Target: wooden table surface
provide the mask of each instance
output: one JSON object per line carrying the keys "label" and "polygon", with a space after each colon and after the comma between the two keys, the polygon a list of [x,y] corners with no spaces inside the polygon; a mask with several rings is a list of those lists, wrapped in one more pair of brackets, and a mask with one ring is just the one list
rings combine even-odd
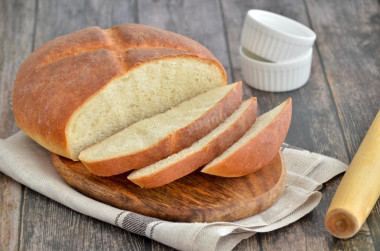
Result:
{"label": "wooden table surface", "polygon": [[[257,96],[261,112],[268,110],[289,96],[293,98],[293,120],[286,142],[293,145],[340,159],[345,163],[349,163],[380,107],[380,9],[378,0],[283,0],[279,1],[257,0],[246,1],[216,0],[120,0],[110,1],[90,0],[84,1],[0,0],[0,138],[5,138],[19,130],[12,115],[12,91],[14,79],[19,67],[29,54],[44,43],[56,37],[86,27],[95,25],[106,28],[122,23],[142,23],[176,32],[191,37],[209,48],[225,67],[229,83],[242,80],[238,49],[241,29],[246,12],[254,8],[272,11],[292,18],[312,28],[318,34],[314,48],[311,76],[307,84],[296,91],[281,93],[260,92],[244,84],[244,97]],[[75,212],[17,183],[0,172],[0,250],[87,250],[91,249],[108,250],[166,250],[170,248],[151,240]],[[379,200],[359,233],[353,238],[346,240],[334,239],[324,228],[324,216],[342,175],[324,184],[322,201],[316,209],[297,222],[274,232],[255,235],[239,244],[235,250],[313,250],[342,249],[380,250],[380,204]]]}

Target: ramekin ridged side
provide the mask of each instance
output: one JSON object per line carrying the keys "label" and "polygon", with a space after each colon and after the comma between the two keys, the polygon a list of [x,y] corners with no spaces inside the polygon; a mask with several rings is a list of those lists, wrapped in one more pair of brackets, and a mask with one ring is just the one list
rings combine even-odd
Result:
{"label": "ramekin ridged side", "polygon": [[244,50],[242,45],[239,50],[240,52],[242,72],[245,82],[250,86],[259,90],[274,92],[280,92],[293,90],[302,87],[308,80],[310,75],[312,59],[312,48],[302,56],[292,61],[280,63],[275,63],[259,61],[248,55],[249,51]]}
{"label": "ramekin ridged side", "polygon": [[[312,46],[316,38],[315,33],[307,27],[295,21],[277,14],[259,10],[250,10],[247,14],[244,23],[241,36],[241,45],[248,50],[261,57],[273,62],[283,62],[290,61],[306,53]],[[262,22],[259,18],[255,19],[255,15],[267,15],[273,18],[272,22],[283,22],[283,26],[282,29],[288,29],[297,28],[300,34],[305,34],[304,36],[291,34],[283,31],[279,28],[275,28]],[[284,26],[286,25],[291,27]]]}

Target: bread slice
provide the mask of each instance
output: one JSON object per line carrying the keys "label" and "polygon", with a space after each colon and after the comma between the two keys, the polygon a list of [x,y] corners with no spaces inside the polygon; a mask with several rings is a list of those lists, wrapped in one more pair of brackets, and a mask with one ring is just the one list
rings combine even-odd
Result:
{"label": "bread slice", "polygon": [[292,106],[292,100],[290,98],[272,110],[258,117],[255,124],[248,130],[246,134],[222,154],[204,167],[201,172],[214,175],[226,177],[239,177],[254,172],[267,164],[276,156],[287,134],[291,122]]}
{"label": "bread slice", "polygon": [[189,146],[206,135],[220,124],[238,108],[242,101],[242,87],[241,82],[216,88],[209,91],[184,102],[168,111],[138,122],[94,145],[86,149],[80,153],[79,159],[88,169],[91,173],[101,176],[110,176],[118,174],[134,169],[138,169],[154,163]]}
{"label": "bread slice", "polygon": [[140,186],[150,188],[161,186],[167,184],[188,174],[200,167],[206,164],[222,153],[244,134],[249,129],[256,119],[256,113],[257,107],[256,98],[251,98],[242,103],[240,107],[229,117],[215,129],[203,138],[198,141],[191,146],[179,152],[151,165],[138,170],[133,171],[128,177],[131,181]]}
{"label": "bread slice", "polygon": [[206,48],[189,38],[170,32],[139,24],[122,24],[109,29],[102,29],[98,27],[91,27],[59,37],[45,44],[32,53],[22,65],[18,71],[13,90],[13,110],[15,119],[22,130],[42,146],[55,153],[77,161],[81,151],[138,121],[166,111],[182,102],[216,87],[226,85],[226,75],[223,67]]}

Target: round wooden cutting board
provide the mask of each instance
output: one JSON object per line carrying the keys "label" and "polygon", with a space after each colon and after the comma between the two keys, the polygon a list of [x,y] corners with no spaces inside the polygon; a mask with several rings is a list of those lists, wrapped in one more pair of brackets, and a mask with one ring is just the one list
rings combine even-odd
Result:
{"label": "round wooden cutting board", "polygon": [[89,173],[83,164],[52,154],[51,157],[54,165],[61,176],[68,184],[85,195],[118,208],[165,220],[183,222],[199,222],[234,221],[260,213],[272,205],[281,197],[286,185],[286,171],[281,153],[279,153],[269,164],[252,174],[237,178],[222,178],[201,173],[197,171],[165,186],[149,189],[139,187],[127,179],[128,173],[110,177],[100,177]]}

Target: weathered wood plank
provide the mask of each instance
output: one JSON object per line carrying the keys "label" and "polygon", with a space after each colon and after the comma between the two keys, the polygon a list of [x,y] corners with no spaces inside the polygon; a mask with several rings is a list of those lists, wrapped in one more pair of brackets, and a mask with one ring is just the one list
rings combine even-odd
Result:
{"label": "weathered wood plank", "polygon": [[226,70],[228,80],[228,84],[232,82],[231,72],[228,57],[228,50],[223,32],[223,24],[220,6],[218,0],[205,1],[201,0],[183,1],[176,1],[166,0],[162,1],[148,0],[143,1],[138,1],[138,18],[140,23],[150,25],[159,28],[168,30],[190,37],[208,48],[222,64]]}
{"label": "weathered wood plank", "polygon": [[[380,23],[379,1],[373,0],[365,1],[318,1],[306,1],[309,11],[312,24],[319,36],[318,43],[318,48],[323,59],[326,76],[331,88],[336,104],[349,151],[350,159],[352,159],[380,107]],[[376,250],[380,249],[380,201],[378,201],[367,222]],[[342,248],[348,248],[345,244]]]}
{"label": "weathered wood plank", "polygon": [[92,0],[90,1],[43,1],[39,1],[35,42],[35,48],[37,48],[48,41],[58,36],[64,35],[77,30],[92,26],[98,26],[102,28],[109,28],[118,24],[125,23],[133,23],[135,18],[134,12],[135,10],[135,1],[133,0],[126,1],[120,0],[112,1],[112,3],[105,1]]}
{"label": "weathered wood plank", "polygon": [[[258,96],[260,111],[266,111],[290,95],[293,99],[293,115],[292,124],[286,142],[306,149],[334,157],[348,163],[347,149],[345,147],[344,136],[341,131],[337,112],[328,85],[325,80],[318,53],[314,49],[311,75],[308,83],[303,87],[295,91],[282,93],[271,93],[258,91],[245,85],[245,97]],[[318,207],[301,221],[297,222],[286,228],[270,233],[260,235],[262,249],[274,249],[278,248],[287,249],[295,248],[299,250],[306,249],[328,249],[340,244],[326,232],[324,225],[324,215],[341,178],[337,178],[327,183],[323,190],[324,196]],[[236,81],[242,79],[240,61],[238,49],[240,45],[240,34],[246,12],[250,9],[262,9],[278,13],[289,17],[309,26],[307,13],[303,1],[257,1],[253,2],[241,1],[230,2],[226,0],[222,0],[229,45],[230,49],[233,72]],[[367,236],[364,242],[373,245],[371,237]],[[354,246],[356,240],[346,241]],[[289,242],[290,238],[294,241]],[[258,238],[257,236],[251,238]]]}
{"label": "weathered wood plank", "polygon": [[28,3],[24,3],[23,1],[1,1],[0,10],[0,43],[1,47],[0,54],[0,138],[5,138],[19,130],[14,120],[12,110],[12,94],[14,81],[19,67],[29,54],[31,51],[33,32],[34,17],[35,11],[34,12],[35,5],[34,1],[28,1]]}
{"label": "weathered wood plank", "polygon": [[28,189],[25,195],[24,216],[23,222],[22,237],[20,249],[23,250],[144,250],[144,242],[143,238],[116,227],[75,212],[48,198]]}
{"label": "weathered wood plank", "polygon": [[0,250],[16,250],[18,247],[18,239],[20,220],[21,201],[22,195],[22,189],[21,185],[14,181],[10,178],[0,173],[0,223],[1,221],[0,230]]}
{"label": "weathered wood plank", "polygon": [[[339,129],[339,122],[334,111],[334,107],[328,87],[324,80],[323,74],[316,51],[313,54],[312,72],[308,83],[303,87],[295,91],[279,93],[274,93],[259,91],[246,85],[244,87],[246,97],[253,96],[258,97],[259,108],[262,112],[268,110],[289,96],[293,98],[293,118],[291,127],[286,142],[294,145],[338,158],[344,161],[348,161],[347,156],[343,141],[343,136]],[[305,9],[302,0],[295,1],[291,0],[283,1],[255,1],[255,3],[249,3],[243,0],[232,2],[223,0],[222,3],[230,48],[233,69],[236,82],[243,79],[241,69],[239,51],[241,30],[246,13],[250,9],[257,8],[275,12],[289,17],[308,25],[308,21]],[[340,147],[331,147],[336,145]]]}
{"label": "weathered wood plank", "polygon": [[[99,249],[122,250],[142,250],[150,246],[150,240],[128,232],[121,229],[75,212],[27,188],[25,195],[22,220],[21,245],[20,249],[31,250],[95,250]],[[37,48],[46,42],[58,36],[66,34],[85,27],[97,25],[103,28],[111,27],[120,23],[134,22],[135,14],[134,16],[135,2],[122,0],[110,2],[93,0],[80,2],[74,1],[39,1],[36,22],[36,35],[34,41],[34,48]]]}
{"label": "weathered wood plank", "polygon": [[[33,35],[33,29],[35,9],[35,1],[17,1],[8,0],[0,2],[0,95],[0,138],[5,138],[19,130],[14,120],[12,112],[12,92],[14,80],[19,66],[31,51],[31,43]],[[18,238],[20,222],[20,216],[22,193],[22,186],[0,172],[0,250],[16,250],[18,247]]]}

